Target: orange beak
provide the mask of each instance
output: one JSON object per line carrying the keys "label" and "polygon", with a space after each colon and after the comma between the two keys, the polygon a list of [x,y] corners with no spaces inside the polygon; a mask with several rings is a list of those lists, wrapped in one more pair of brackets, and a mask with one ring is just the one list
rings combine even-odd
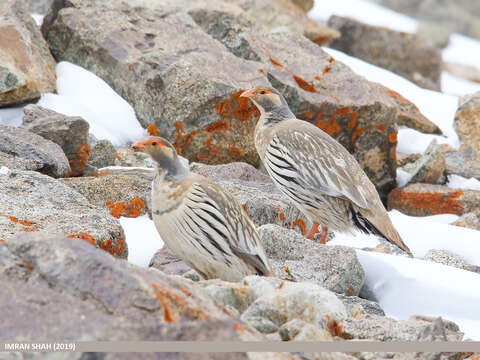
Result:
{"label": "orange beak", "polygon": [[131,148],[136,152],[140,152],[145,150],[147,144],[147,140],[141,140],[131,145]]}
{"label": "orange beak", "polygon": [[254,97],[255,97],[256,93],[255,89],[249,89],[251,90],[247,90],[243,92],[240,96],[241,97],[245,97],[250,99]]}

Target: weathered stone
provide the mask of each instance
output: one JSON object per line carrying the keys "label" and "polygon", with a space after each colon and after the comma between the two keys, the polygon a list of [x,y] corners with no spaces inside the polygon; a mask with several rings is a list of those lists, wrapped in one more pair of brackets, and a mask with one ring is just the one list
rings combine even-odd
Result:
{"label": "weathered stone", "polygon": [[182,275],[191,270],[192,269],[181,260],[172,254],[166,246],[164,246],[156,252],[150,261],[149,266],[157,269],[167,274],[172,275]]}
{"label": "weathered stone", "polygon": [[136,217],[146,213],[151,202],[151,184],[154,176],[153,171],[148,170],[136,169],[129,170],[127,169],[115,170],[102,170],[96,176],[76,178],[67,178],[59,180],[64,184],[72,188],[87,198],[90,203],[99,207],[107,207],[112,215],[117,218],[121,216],[132,217]]}
{"label": "weathered stone", "polygon": [[396,161],[397,167],[402,167],[407,164],[412,163],[416,161],[421,158],[422,155],[417,153],[408,155],[400,152],[397,152],[397,157]]}
{"label": "weathered stone", "polygon": [[449,251],[445,250],[431,249],[426,254],[424,257],[424,260],[431,261],[449,266],[453,266],[454,267],[466,270],[470,270],[470,264],[466,260],[459,256]]}
{"label": "weathered stone", "polygon": [[455,115],[455,129],[460,139],[461,145],[459,151],[469,156],[471,161],[472,160],[480,161],[480,91],[474,94],[463,98]]}
{"label": "weathered stone", "polygon": [[440,92],[440,82],[442,59],[440,49],[431,46],[416,35],[397,31],[382,27],[369,25],[353,19],[333,15],[328,22],[329,26],[339,31],[343,35],[338,39],[334,40],[329,46],[353,56],[396,73],[423,87]]}
{"label": "weathered stone", "polygon": [[480,200],[480,191],[452,189],[446,186],[442,185],[422,184],[418,183],[409,185],[400,189],[394,189],[388,196],[388,210],[396,209],[407,215],[418,216],[424,216],[449,213],[459,215],[473,211],[479,208]]}
{"label": "weathered stone", "polygon": [[461,216],[450,225],[454,225],[468,228],[480,231],[480,210],[475,210],[477,211],[466,213]]}
{"label": "weathered stone", "polygon": [[236,309],[241,314],[252,304],[255,299],[255,293],[251,288],[243,284],[226,282],[216,279],[211,280],[206,280],[198,282],[198,285],[204,287],[207,292],[211,297],[224,306]]}
{"label": "weathered stone", "polygon": [[219,165],[209,165],[198,163],[193,163],[190,168],[191,171],[204,176],[216,182],[228,181],[233,182],[237,180],[240,182],[249,182],[272,183],[270,177],[249,164],[240,162],[236,162],[232,163]]}
{"label": "weathered stone", "polygon": [[[347,314],[344,306],[333,293],[313,283],[299,283],[284,281],[275,290],[257,298],[253,304],[242,314],[241,319],[250,324],[261,332],[268,333],[277,331],[280,326],[293,319],[299,319],[312,324],[324,330],[328,330],[329,326],[332,322],[338,322],[346,317]],[[246,277],[247,282],[250,277]]]}
{"label": "weathered stone", "polygon": [[289,341],[293,340],[298,341],[332,341],[333,339],[328,331],[322,330],[315,326],[302,320],[294,319],[284,324],[280,327],[279,332],[280,336],[283,341]]}
{"label": "weathered stone", "polygon": [[[7,160],[4,165],[8,167],[15,168],[18,159],[18,165],[22,168],[29,168],[37,170],[43,173],[57,178],[65,176],[70,169],[68,160],[60,146],[40,136],[26,130],[14,127],[2,125],[0,123],[0,153],[7,154],[0,158]],[[42,166],[37,167],[38,163]],[[15,157],[12,160],[11,156]]]}
{"label": "weathered stone", "polygon": [[0,176],[0,202],[1,206],[0,223],[0,238],[7,242],[14,241],[17,233],[42,231],[57,233],[62,233],[67,236],[83,239],[106,250],[116,256],[127,258],[128,251],[123,230],[119,222],[104,209],[99,208],[90,204],[85,197],[59,181],[47,176],[35,172],[13,170],[8,174]]}
{"label": "weathered stone", "polygon": [[416,35],[421,38],[427,43],[431,46],[441,49],[445,48],[448,44],[450,40],[450,34],[452,33],[437,23],[430,21],[419,21]]}
{"label": "weathered stone", "polygon": [[30,170],[34,171],[42,169],[44,165],[42,161],[38,159],[28,159],[6,153],[0,151],[0,164],[8,168],[20,170]]}
{"label": "weathered stone", "polygon": [[457,151],[453,149],[444,149],[443,154],[445,158],[446,164],[446,170],[447,174],[454,174],[459,175],[463,177],[468,178],[474,177],[475,178],[480,179],[480,160],[476,160],[477,156],[475,152],[470,150],[465,152]]}
{"label": "weathered stone", "polygon": [[294,231],[271,224],[261,226],[258,230],[261,237],[263,246],[271,262],[272,267],[277,277],[284,278],[291,275],[297,281],[310,281],[337,293],[349,295],[358,295],[365,279],[365,273],[357,258],[355,250],[351,248],[340,246],[327,246],[308,240]]}
{"label": "weathered stone", "polygon": [[[242,89],[257,85],[269,86],[266,77],[259,73],[259,65],[239,58],[228,52],[223,45],[206,34],[186,13],[172,12],[167,8],[158,10],[132,8],[127,5],[76,1],[74,6],[61,9],[53,22],[44,24],[43,31],[57,60],[68,60],[92,71],[106,81],[124,98],[132,104],[141,123],[145,126],[155,124],[159,135],[166,137],[174,143],[179,153],[191,160],[218,163],[242,159],[254,164],[259,162],[253,143],[252,131],[259,112],[248,104],[248,99],[239,98]],[[101,32],[89,30],[102,28]]]}
{"label": "weathered stone", "polygon": [[386,316],[383,310],[378,303],[373,301],[361,298],[357,296],[347,296],[340,294],[336,294],[338,298],[342,301],[346,308],[349,316],[355,316],[361,313],[365,313],[373,315],[382,316]]}
{"label": "weathered stone", "polygon": [[90,154],[91,148],[88,143],[89,123],[80,117],[70,117],[42,107],[33,104],[25,107],[24,112],[23,123],[21,127],[59,145],[62,149],[69,161],[71,171],[66,174],[66,176],[79,176],[84,173],[85,167]]}
{"label": "weathered stone", "polygon": [[[430,321],[422,320],[403,320],[399,321],[386,317],[382,317],[371,315],[366,315],[358,318],[351,317],[344,320],[342,324],[345,337],[352,339],[366,339],[380,341],[421,341],[444,340],[443,337],[429,336],[426,334],[431,333],[432,326],[440,326],[439,324],[433,325]],[[450,341],[460,341],[464,335],[457,328],[453,330],[451,324],[442,322],[440,327],[444,330],[445,336],[445,340]]]}
{"label": "weathered stone", "polygon": [[28,8],[29,8],[30,12],[40,14],[46,14],[49,10],[53,2],[53,0],[25,0]]}
{"label": "weathered stone", "polygon": [[459,63],[443,62],[443,70],[447,71],[457,77],[473,82],[480,82],[480,68],[470,65],[463,64]]}
{"label": "weathered stone", "polygon": [[0,29],[0,106],[12,105],[25,102],[39,97],[42,92],[55,92],[56,88],[55,62],[49,51],[48,46],[42,36],[38,27],[31,16],[23,1],[11,0],[3,0],[0,5],[0,14],[1,18]]}
{"label": "weathered stone", "polygon": [[84,241],[37,233],[22,235],[5,244],[0,244],[0,248],[7,246],[9,251],[5,256],[25,265],[29,276],[24,282],[16,279],[13,273],[0,266],[0,277],[2,281],[2,291],[0,295],[0,310],[2,317],[10,320],[0,323],[0,337],[34,341],[56,338],[68,341],[145,340],[149,341],[214,340],[262,340],[261,336],[239,320],[230,318],[219,308],[203,289],[194,286],[192,282],[181,277],[169,276],[152,269],[144,269],[114,258],[88,244]]}
{"label": "weathered stone", "polygon": [[384,86],[380,85],[384,91],[394,102],[397,106],[398,110],[397,111],[396,124],[399,126],[405,126],[419,131],[424,133],[441,135],[443,134],[440,128],[433,122],[424,116],[420,111],[417,106],[409,101],[400,94],[399,93]]}
{"label": "weathered stone", "polygon": [[116,158],[117,152],[115,148],[112,143],[108,140],[99,140],[95,139],[93,135],[89,134],[88,143],[91,149],[90,155],[88,159],[87,164],[98,169],[110,166],[114,166]]}
{"label": "weathered stone", "polygon": [[445,174],[446,162],[443,154],[439,146],[434,139],[431,144],[427,148],[422,156],[414,162],[406,164],[402,169],[410,174],[410,183],[421,183],[440,184],[445,183],[446,179]]}

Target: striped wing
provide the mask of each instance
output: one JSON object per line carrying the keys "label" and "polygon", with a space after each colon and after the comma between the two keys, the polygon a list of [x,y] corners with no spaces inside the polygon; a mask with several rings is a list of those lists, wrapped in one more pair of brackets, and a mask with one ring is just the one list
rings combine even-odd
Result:
{"label": "striped wing", "polygon": [[276,132],[266,150],[264,158],[264,164],[271,177],[278,183],[284,193],[293,200],[312,207],[319,208],[315,204],[319,201],[317,194],[326,195],[343,198],[351,201],[362,208],[368,208],[366,191],[362,188],[365,184],[362,178],[363,171],[350,153],[341,145],[318,128],[308,123],[296,120],[298,127],[293,131],[286,128],[281,128]]}
{"label": "striped wing", "polygon": [[258,235],[253,224],[235,198],[217,185],[212,183],[202,184],[194,183],[184,200],[187,230],[190,234],[194,234],[197,241],[204,249],[212,254],[221,254],[227,263],[232,256],[237,256],[245,262],[255,268],[260,275],[268,275],[271,271]]}

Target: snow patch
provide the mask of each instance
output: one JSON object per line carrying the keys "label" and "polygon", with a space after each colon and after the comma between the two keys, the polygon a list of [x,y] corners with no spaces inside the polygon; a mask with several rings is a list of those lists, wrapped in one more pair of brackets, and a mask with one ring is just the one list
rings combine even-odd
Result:
{"label": "snow patch", "polygon": [[309,11],[308,16],[314,20],[326,22],[332,15],[336,15],[345,17],[349,17],[368,24],[372,25],[385,27],[393,30],[411,33],[415,33],[418,28],[418,21],[412,18],[381,6],[364,0],[342,0],[330,1],[318,0],[314,2],[314,7]]}
{"label": "snow patch", "polygon": [[460,189],[479,190],[480,192],[480,181],[474,178],[470,178],[468,179],[458,175],[452,174],[453,175],[448,175],[448,184],[447,182],[448,187],[452,188],[453,189]]}
{"label": "snow patch", "polygon": [[35,13],[31,14],[31,15],[34,20],[39,27],[42,26],[45,15]]}
{"label": "snow patch", "polygon": [[410,180],[412,177],[412,175],[406,171],[400,168],[397,168],[396,174],[397,174],[396,178],[397,184],[397,186],[401,188],[402,187],[406,185]]}
{"label": "snow patch", "polygon": [[38,105],[48,108],[68,116],[82,116],[90,125],[90,131],[96,138],[109,140],[116,146],[121,146],[140,139],[147,135],[147,131],[142,128],[135,115],[133,108],[122,98],[104,81],[86,69],[68,62],[60,62],[57,66],[57,95],[48,93],[42,95]]}
{"label": "snow patch", "polygon": [[23,107],[10,107],[8,108],[4,108],[0,109],[0,124],[4,125],[17,127],[21,125],[23,120]]}
{"label": "snow patch", "polygon": [[447,93],[451,95],[462,96],[468,94],[472,94],[480,90],[480,83],[469,81],[455,76],[443,70],[441,78],[441,87],[444,93]]}
{"label": "snow patch", "polygon": [[0,166],[0,175],[8,175],[10,173],[10,169],[8,167],[4,166]]}
{"label": "snow patch", "polygon": [[156,251],[162,248],[164,243],[156,229],[153,221],[149,219],[148,215],[145,215],[135,218],[120,217],[120,223],[125,233],[127,245],[128,245],[128,261],[133,264],[143,267],[148,267],[149,263]]}

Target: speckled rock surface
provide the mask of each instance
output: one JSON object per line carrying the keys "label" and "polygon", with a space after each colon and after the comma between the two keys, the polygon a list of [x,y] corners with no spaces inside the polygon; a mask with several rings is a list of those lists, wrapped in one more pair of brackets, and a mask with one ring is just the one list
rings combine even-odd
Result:
{"label": "speckled rock surface", "polygon": [[[365,273],[357,258],[355,251],[351,248],[339,246],[326,246],[307,239],[294,231],[271,224],[261,226],[258,230],[264,247],[277,277],[282,278],[287,278],[291,276],[297,281],[310,281],[322,286],[334,292],[347,295],[358,295],[365,279]],[[288,274],[284,269],[288,267]]]}
{"label": "speckled rock surface", "polygon": [[1,205],[0,228],[0,238],[8,242],[15,238],[18,233],[42,231],[53,233],[62,233],[66,236],[84,239],[95,245],[103,248],[116,256],[127,258],[128,251],[123,230],[118,220],[111,216],[107,210],[90,204],[84,196],[51,177],[30,171],[19,171],[13,170],[6,174],[0,175],[0,201]]}
{"label": "speckled rock surface", "polygon": [[79,176],[84,173],[85,167],[91,151],[91,147],[88,143],[88,138],[89,124],[82,117],[70,117],[36,105],[31,104],[25,107],[23,121],[21,128],[25,129],[57,144],[61,147],[69,162],[71,170],[65,176]]}
{"label": "speckled rock surface", "polygon": [[0,5],[0,13],[2,17],[0,24],[0,32],[3,36],[0,40],[0,106],[19,104],[40,97],[41,93],[55,92],[56,88],[55,61],[49,51],[48,46],[43,38],[39,29],[23,1],[11,0],[3,0]]}
{"label": "speckled rock surface", "polygon": [[17,168],[17,158],[18,160],[18,167],[21,169],[36,170],[45,174],[56,178],[65,176],[70,170],[69,162],[61,147],[55,143],[40,136],[26,130],[0,124],[0,155],[0,161],[6,160],[1,164],[14,169]]}

